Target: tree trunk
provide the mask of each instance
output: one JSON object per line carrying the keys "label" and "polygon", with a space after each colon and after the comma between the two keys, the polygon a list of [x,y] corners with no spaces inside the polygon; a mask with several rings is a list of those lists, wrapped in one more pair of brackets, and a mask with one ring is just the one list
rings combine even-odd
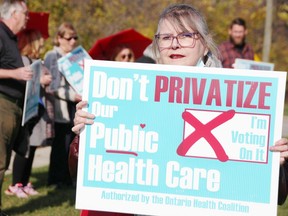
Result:
{"label": "tree trunk", "polygon": [[265,23],[264,38],[262,56],[262,61],[267,62],[269,62],[270,52],[271,47],[272,29],[273,11],[273,0],[266,0],[266,18]]}

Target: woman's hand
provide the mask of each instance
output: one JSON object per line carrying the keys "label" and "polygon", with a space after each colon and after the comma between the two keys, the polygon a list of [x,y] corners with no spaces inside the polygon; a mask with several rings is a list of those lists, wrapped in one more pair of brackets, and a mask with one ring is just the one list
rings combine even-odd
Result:
{"label": "woman's hand", "polygon": [[288,140],[285,138],[283,138],[279,140],[275,143],[275,145],[270,147],[270,151],[275,152],[280,152],[280,165],[282,165],[286,162],[288,162]]}
{"label": "woman's hand", "polygon": [[25,67],[16,68],[18,69],[13,69],[13,73],[8,74],[12,76],[10,77],[17,80],[23,80],[27,81],[32,79],[33,77],[33,72],[30,66],[23,66]]}
{"label": "woman's hand", "polygon": [[76,106],[76,111],[74,119],[74,127],[72,127],[72,131],[77,134],[79,134],[83,128],[84,128],[85,124],[90,124],[90,125],[94,123],[95,115],[92,114],[82,110],[82,108],[86,107],[88,104],[88,102],[86,101],[80,101]]}
{"label": "woman's hand", "polygon": [[50,84],[52,80],[52,76],[49,74],[41,74],[40,79],[40,83],[42,86],[46,86]]}
{"label": "woman's hand", "polygon": [[75,102],[81,102],[82,100],[82,96],[78,94],[76,94],[75,97]]}

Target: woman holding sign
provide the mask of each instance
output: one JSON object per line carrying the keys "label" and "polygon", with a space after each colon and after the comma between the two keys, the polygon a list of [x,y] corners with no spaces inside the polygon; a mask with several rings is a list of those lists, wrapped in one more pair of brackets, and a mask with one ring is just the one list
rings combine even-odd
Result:
{"label": "woman holding sign", "polygon": [[58,59],[72,51],[78,44],[77,40],[78,40],[77,32],[72,24],[65,22],[59,26],[58,31],[54,40],[54,48],[46,53],[44,60],[44,65],[48,68],[52,75],[52,81],[49,87],[50,93],[55,97],[54,107],[55,137],[52,144],[48,177],[48,185],[53,185],[60,187],[72,184],[69,174],[67,159],[68,157],[68,147],[74,136],[70,129],[73,121],[75,110],[75,102],[80,102],[81,97],[69,84],[58,68]]}
{"label": "woman holding sign", "polygon": [[[191,6],[183,4],[175,4],[164,10],[160,16],[157,33],[153,41],[153,51],[158,64],[163,64],[206,67],[223,67],[217,57],[218,53],[217,49],[212,37],[209,32],[208,27],[204,18],[196,9]],[[95,116],[92,114],[82,111],[82,108],[87,105],[87,101],[80,101],[76,107],[77,111],[74,120],[74,126],[71,130],[75,133],[78,134],[85,124],[93,124]]]}
{"label": "woman holding sign", "polygon": [[[184,4],[176,4],[170,6],[164,10],[160,16],[158,27],[153,43],[154,55],[158,64],[178,65],[204,67],[221,67],[221,64],[217,57],[217,49],[210,33],[209,32],[205,19],[196,9],[191,6]],[[87,106],[86,100],[78,103],[76,107],[77,111],[74,120],[74,126],[71,130],[78,135],[85,124],[93,124],[94,122],[95,116],[82,110],[83,107]],[[280,155],[283,157],[288,157],[287,146],[287,142],[282,142],[273,149],[276,151],[283,151],[287,152]],[[102,215],[102,212],[93,212],[93,215]]]}
{"label": "woman holding sign", "polygon": [[[157,33],[153,41],[153,48],[157,63],[162,64],[178,65],[206,67],[221,67],[221,64],[217,57],[217,48],[209,32],[205,19],[196,9],[191,6],[183,4],[175,4],[164,10],[160,17]],[[86,100],[78,103],[76,107],[77,111],[74,120],[75,125],[72,129],[72,131],[78,134],[85,124],[93,124],[95,116],[94,115],[83,111],[82,108],[87,105]],[[111,216],[116,214],[114,213],[106,213],[94,211],[92,212],[83,211],[82,215],[104,215]],[[119,214],[120,215],[128,215],[126,214]]]}

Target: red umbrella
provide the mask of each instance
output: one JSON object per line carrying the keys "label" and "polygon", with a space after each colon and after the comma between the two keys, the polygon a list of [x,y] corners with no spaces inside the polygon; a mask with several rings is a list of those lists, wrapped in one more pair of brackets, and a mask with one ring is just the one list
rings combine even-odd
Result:
{"label": "red umbrella", "polygon": [[150,43],[151,45],[152,40],[144,36],[138,32],[131,28],[131,29],[124,30],[117,33],[101,39],[97,40],[93,46],[89,51],[90,56],[94,59],[101,60],[110,60],[110,58],[115,48],[120,45],[126,45],[132,49],[134,53],[136,59],[142,56],[145,49]]}
{"label": "red umbrella", "polygon": [[39,30],[45,40],[46,39],[49,37],[48,23],[49,19],[49,13],[43,12],[29,12],[29,19],[26,25],[26,29],[29,30]]}

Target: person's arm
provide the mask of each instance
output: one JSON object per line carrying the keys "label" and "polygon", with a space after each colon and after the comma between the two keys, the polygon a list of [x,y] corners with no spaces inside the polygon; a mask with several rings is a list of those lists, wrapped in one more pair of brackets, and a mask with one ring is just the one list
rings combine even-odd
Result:
{"label": "person's arm", "polygon": [[10,79],[23,80],[27,81],[32,79],[33,73],[30,67],[28,66],[24,66],[26,67],[22,67],[15,69],[0,69],[0,79]]}
{"label": "person's arm", "polygon": [[78,102],[81,101],[82,98],[81,95],[77,94],[76,92],[69,84],[65,79],[63,76],[61,83],[64,85],[59,86],[59,88],[53,92],[55,96],[56,97],[62,100],[74,102]]}
{"label": "person's arm", "polygon": [[81,95],[77,94],[62,75],[58,68],[58,58],[60,58],[59,54],[57,54],[57,52],[53,50],[54,51],[49,51],[45,56],[44,61],[44,65],[50,72],[52,76],[52,81],[50,85],[51,94],[52,94],[57,98],[61,99],[62,100],[74,102],[78,102],[82,99]]}
{"label": "person's arm", "polygon": [[285,138],[283,138],[274,143],[276,144],[275,145],[270,147],[270,151],[275,152],[279,152],[280,154],[280,168],[279,179],[278,198],[278,204],[281,205],[284,203],[287,197],[288,193],[288,140]]}
{"label": "person's arm", "polygon": [[278,205],[283,205],[286,200],[288,193],[288,167],[287,162],[285,166],[285,164],[280,166],[279,182],[278,195]]}
{"label": "person's arm", "polygon": [[50,84],[52,80],[52,77],[48,69],[43,65],[41,65],[41,70],[40,83],[42,86],[44,88]]}

